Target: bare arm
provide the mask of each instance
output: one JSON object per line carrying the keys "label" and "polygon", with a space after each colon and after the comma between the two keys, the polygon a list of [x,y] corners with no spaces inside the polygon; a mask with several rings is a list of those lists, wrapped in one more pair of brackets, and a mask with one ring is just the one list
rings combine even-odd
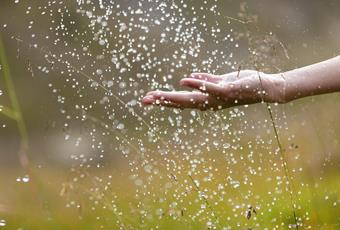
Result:
{"label": "bare arm", "polygon": [[340,56],[315,64],[301,68],[289,71],[283,74],[285,78],[286,86],[285,101],[289,101],[308,96],[317,95],[335,92],[340,92]]}
{"label": "bare arm", "polygon": [[181,85],[197,91],[174,91],[170,92],[164,91],[153,91],[148,93],[143,99],[144,105],[157,105],[181,108],[194,108],[203,110],[212,109],[216,110],[234,106],[257,103],[263,101],[271,103],[285,103],[297,99],[309,96],[335,92],[340,92],[340,56],[312,65],[282,73],[276,74],[267,74],[252,70],[245,70],[238,72],[229,73],[224,75],[213,75],[205,73],[194,73],[180,81]]}

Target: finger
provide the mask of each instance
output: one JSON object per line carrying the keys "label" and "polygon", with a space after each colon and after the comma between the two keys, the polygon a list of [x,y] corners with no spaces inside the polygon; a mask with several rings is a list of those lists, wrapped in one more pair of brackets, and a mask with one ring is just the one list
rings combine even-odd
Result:
{"label": "finger", "polygon": [[153,96],[146,95],[142,100],[142,103],[145,105],[151,105],[155,103],[155,100]]}
{"label": "finger", "polygon": [[209,82],[202,80],[195,79],[189,78],[185,78],[181,80],[180,83],[183,86],[185,86],[202,91],[202,92],[206,92],[212,95],[217,96],[221,96],[224,92],[224,87],[221,86],[221,85]]}
{"label": "finger", "polygon": [[155,97],[151,96],[146,96],[142,99],[142,103],[145,105],[160,105],[168,107],[180,108],[180,105],[173,102],[164,100],[160,100]]}
{"label": "finger", "polygon": [[188,78],[198,79],[199,80],[203,80],[214,83],[217,83],[223,79],[221,76],[209,74],[207,73],[192,73]]}
{"label": "finger", "polygon": [[[166,93],[170,91],[165,91],[157,90],[155,91],[149,91],[146,95],[146,96],[150,96],[157,95],[161,93]],[[172,92],[181,93],[191,93],[188,91],[174,91]]]}
{"label": "finger", "polygon": [[150,92],[143,100],[143,103],[147,105],[153,104],[158,105],[170,107],[183,108],[191,108],[200,109],[204,110],[213,107],[217,107],[221,102],[214,98],[208,95],[198,92],[190,92],[186,91],[182,92],[171,92],[159,91]]}
{"label": "finger", "polygon": [[188,104],[193,104],[202,102],[207,100],[208,96],[202,93],[198,92],[190,92],[186,91],[180,92],[176,91],[172,92],[164,91],[152,91],[154,92],[149,92],[145,98],[143,98],[147,101],[158,104],[159,103],[164,103],[170,102],[186,106]]}

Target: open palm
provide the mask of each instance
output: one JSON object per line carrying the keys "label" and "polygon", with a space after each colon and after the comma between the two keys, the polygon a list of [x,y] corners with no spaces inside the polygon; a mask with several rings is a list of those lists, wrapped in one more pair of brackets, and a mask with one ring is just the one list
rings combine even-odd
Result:
{"label": "open palm", "polygon": [[234,72],[223,75],[214,75],[206,73],[194,73],[190,75],[190,77],[182,79],[180,82],[181,85],[195,90],[193,91],[150,91],[143,99],[143,103],[146,105],[156,105],[179,108],[193,108],[202,110],[206,110],[210,109],[215,110],[222,109],[234,106],[257,103],[262,101],[271,102],[284,102],[284,88],[285,80],[278,74],[267,74],[252,70],[243,70],[245,71]]}

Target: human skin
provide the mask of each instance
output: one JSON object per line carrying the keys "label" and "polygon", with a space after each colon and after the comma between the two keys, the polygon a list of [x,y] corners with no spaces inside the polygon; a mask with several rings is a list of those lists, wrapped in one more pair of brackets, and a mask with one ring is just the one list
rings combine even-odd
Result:
{"label": "human skin", "polygon": [[205,110],[217,110],[242,105],[258,103],[263,101],[270,103],[286,103],[304,97],[336,92],[340,92],[340,56],[319,63],[296,69],[283,73],[268,74],[252,70],[244,70],[221,75],[214,75],[206,73],[194,73],[187,77],[179,81],[181,85],[192,89],[195,91],[151,91],[144,97],[142,101],[144,105],[157,105],[184,109],[187,108]]}

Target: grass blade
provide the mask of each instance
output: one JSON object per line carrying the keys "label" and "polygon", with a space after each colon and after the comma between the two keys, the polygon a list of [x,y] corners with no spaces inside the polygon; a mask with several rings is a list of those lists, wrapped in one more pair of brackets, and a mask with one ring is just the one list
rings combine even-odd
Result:
{"label": "grass blade", "polygon": [[6,116],[11,119],[16,120],[17,120],[17,116],[16,112],[9,108],[5,106],[0,105],[0,114],[2,114]]}
{"label": "grass blade", "polygon": [[0,62],[2,66],[2,70],[5,84],[10,101],[12,109],[6,107],[2,107],[2,113],[5,114],[16,121],[21,138],[21,150],[19,151],[19,155],[20,161],[22,165],[26,170],[29,169],[29,160],[27,154],[29,147],[28,136],[26,126],[24,122],[20,106],[12,79],[5,49],[3,41],[0,34]]}
{"label": "grass blade", "polygon": [[277,126],[274,119],[273,112],[269,103],[264,101],[263,95],[264,89],[262,81],[262,79],[259,72],[258,71],[258,76],[261,88],[261,93],[262,103],[265,103],[266,105],[267,110],[269,114],[272,125],[274,132],[279,151],[282,161],[285,176],[287,181],[288,191],[290,198],[290,199],[295,225],[296,230],[299,230],[298,217],[297,219],[296,210],[296,203],[294,199],[294,193],[295,189],[293,187],[292,179],[290,173],[289,167],[288,166],[288,162],[284,153],[280,138],[279,138]]}

